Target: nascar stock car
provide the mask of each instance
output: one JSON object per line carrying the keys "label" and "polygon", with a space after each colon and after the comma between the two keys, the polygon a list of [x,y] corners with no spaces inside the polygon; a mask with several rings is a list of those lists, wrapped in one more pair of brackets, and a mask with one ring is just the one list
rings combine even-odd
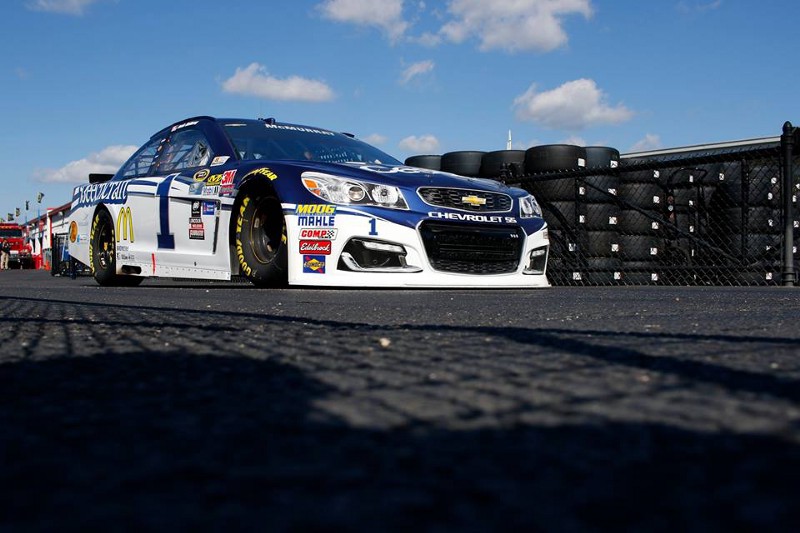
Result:
{"label": "nascar stock car", "polygon": [[74,188],[69,225],[69,254],[88,266],[99,285],[136,285],[147,277],[227,280],[241,275],[257,286],[291,285],[376,287],[547,287],[548,233],[538,203],[528,192],[494,181],[406,166],[374,147],[342,133],[262,119],[223,119],[201,116],[178,122],[156,133],[114,174],[90,174],[88,183]]}

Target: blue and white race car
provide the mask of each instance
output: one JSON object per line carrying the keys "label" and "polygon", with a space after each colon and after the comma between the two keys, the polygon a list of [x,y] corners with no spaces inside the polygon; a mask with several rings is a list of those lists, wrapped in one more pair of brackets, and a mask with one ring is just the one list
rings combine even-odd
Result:
{"label": "blue and white race car", "polygon": [[266,119],[220,119],[202,116],[181,121],[156,133],[113,175],[90,174],[89,184],[74,188],[70,217],[69,254],[89,267],[99,285],[136,285],[147,277],[228,280],[239,274],[258,286],[296,285],[370,287],[547,287],[548,232],[537,202],[528,192],[493,181],[410,167],[350,135]]}

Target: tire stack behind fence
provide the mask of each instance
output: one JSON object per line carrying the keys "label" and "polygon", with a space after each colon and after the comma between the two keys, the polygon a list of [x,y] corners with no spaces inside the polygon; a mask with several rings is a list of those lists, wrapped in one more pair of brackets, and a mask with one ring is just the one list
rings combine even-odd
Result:
{"label": "tire stack behind fence", "polygon": [[409,157],[406,165],[498,180],[530,191],[538,199],[548,226],[551,246],[548,264],[548,277],[553,285],[777,285],[781,278],[781,254],[784,217],[791,217],[795,230],[794,255],[800,231],[796,210],[800,185],[800,158],[794,156],[793,211],[783,215],[781,185],[783,168],[780,142],[773,139],[752,143],[624,157],[611,147],[582,147],[564,144],[535,146],[527,150],[463,151]]}

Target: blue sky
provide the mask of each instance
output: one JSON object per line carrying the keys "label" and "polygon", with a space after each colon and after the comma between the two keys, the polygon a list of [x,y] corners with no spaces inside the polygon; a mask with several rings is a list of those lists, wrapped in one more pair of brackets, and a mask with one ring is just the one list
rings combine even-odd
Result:
{"label": "blue sky", "polygon": [[[509,128],[516,148],[556,142],[614,146],[622,152],[779,135],[784,120],[800,123],[794,102],[800,76],[794,64],[800,43],[796,26],[800,16],[800,2],[771,0],[297,0],[284,2],[255,0],[4,0],[0,9],[0,28],[4,44],[0,59],[2,127],[0,155],[5,168],[0,189],[0,217],[30,204],[29,218],[36,217],[36,209],[63,205],[90,171],[113,171],[150,135],[170,123],[198,114],[231,117],[263,117],[351,132],[401,159],[413,154],[504,149]],[[35,201],[38,191],[46,194],[40,207]]]}

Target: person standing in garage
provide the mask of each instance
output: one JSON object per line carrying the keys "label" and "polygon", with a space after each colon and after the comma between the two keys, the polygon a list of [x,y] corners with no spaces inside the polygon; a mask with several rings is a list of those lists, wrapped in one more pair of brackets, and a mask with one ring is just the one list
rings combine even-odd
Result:
{"label": "person standing in garage", "polygon": [[0,245],[0,270],[7,270],[9,262],[11,246],[7,239],[3,239]]}

